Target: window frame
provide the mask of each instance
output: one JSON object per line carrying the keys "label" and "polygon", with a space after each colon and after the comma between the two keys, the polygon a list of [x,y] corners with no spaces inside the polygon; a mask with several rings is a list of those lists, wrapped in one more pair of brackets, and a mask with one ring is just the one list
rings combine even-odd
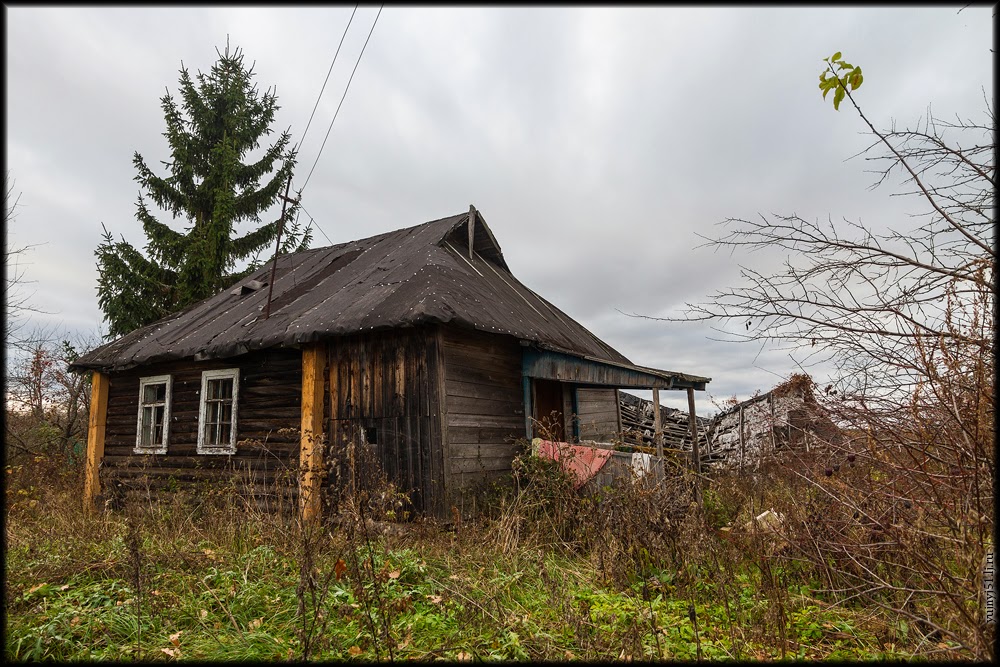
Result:
{"label": "window frame", "polygon": [[[207,370],[202,373],[201,389],[199,401],[199,411],[197,445],[197,454],[202,455],[231,455],[236,453],[236,441],[238,418],[238,405],[240,373],[239,368],[229,368],[225,369]],[[210,380],[232,379],[232,387],[230,425],[230,436],[228,445],[206,445],[205,429],[206,425],[208,388]]]}
{"label": "window frame", "polygon": [[[136,442],[133,450],[134,454],[166,454],[169,446],[169,428],[171,415],[172,393],[172,378],[170,374],[162,375],[141,377],[139,383],[136,437]],[[163,431],[162,444],[142,445],[143,429],[143,414],[144,408],[150,405],[158,405],[159,403],[146,404],[144,400],[144,390],[148,385],[166,384],[165,390],[163,420]]]}

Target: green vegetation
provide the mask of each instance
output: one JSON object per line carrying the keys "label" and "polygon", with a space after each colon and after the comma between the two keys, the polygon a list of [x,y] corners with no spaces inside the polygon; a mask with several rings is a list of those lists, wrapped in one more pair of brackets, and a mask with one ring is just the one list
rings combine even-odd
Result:
{"label": "green vegetation", "polygon": [[861,67],[852,65],[843,60],[839,51],[830,57],[822,59],[828,63],[827,69],[821,72],[819,88],[823,91],[824,100],[831,89],[835,91],[833,102],[835,110],[839,110],[839,105],[847,93],[858,89],[863,84],[863,76]]}
{"label": "green vegetation", "polygon": [[[794,559],[765,559],[718,537],[707,516],[695,512],[677,526],[684,549],[660,548],[642,536],[612,535],[585,520],[596,504],[585,498],[560,498],[564,524],[552,524],[554,496],[564,486],[559,471],[532,462],[515,480],[520,490],[494,492],[495,513],[450,529],[426,521],[399,525],[385,533],[378,522],[349,520],[350,511],[317,531],[303,531],[292,519],[255,512],[232,492],[193,498],[182,491],[159,503],[132,497],[124,508],[88,518],[79,513],[77,472],[41,458],[33,466],[8,469],[7,528],[7,659],[190,660],[386,659],[516,660],[875,659],[908,657],[920,649],[921,636],[900,621],[863,605],[831,603]],[[600,506],[648,511],[638,491],[603,490]],[[572,540],[557,533],[575,522]],[[726,502],[724,493],[713,495],[716,505]],[[954,644],[946,655],[962,656]]]}
{"label": "green vegetation", "polygon": [[[289,150],[290,134],[284,131],[272,145],[260,147],[270,132],[278,104],[273,88],[261,95],[253,82],[253,68],[245,68],[240,49],[230,53],[228,45],[207,74],[199,73],[193,79],[183,65],[180,74],[180,105],[167,93],[161,100],[170,152],[166,177],[156,175],[137,152],[133,158],[137,181],[152,202],[186,224],[182,232],[155,218],[142,195],[138,198],[136,216],[146,237],[146,256],[122,238],[117,242],[108,230],[95,253],[98,260],[98,301],[108,325],[107,337],[111,340],[215,294],[258,266],[258,254],[272,248],[279,237],[279,220],[261,224],[261,217],[285,195],[295,163],[294,150]],[[294,225],[285,225],[282,250],[286,252],[307,247],[311,236]],[[250,268],[233,273],[238,262],[250,260]],[[287,209],[287,220],[295,217],[297,202]],[[236,227],[250,225],[240,236]]]}

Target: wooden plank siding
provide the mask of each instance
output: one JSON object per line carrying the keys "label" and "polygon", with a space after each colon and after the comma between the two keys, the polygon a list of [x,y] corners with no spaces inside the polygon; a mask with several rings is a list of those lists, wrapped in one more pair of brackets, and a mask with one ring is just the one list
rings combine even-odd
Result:
{"label": "wooden plank siding", "polygon": [[578,440],[579,436],[579,421],[576,412],[576,408],[574,398],[575,387],[568,383],[562,383],[562,412],[564,419],[564,429],[567,442],[574,442]]}
{"label": "wooden plank siding", "polygon": [[463,511],[464,497],[461,491],[510,471],[511,462],[517,451],[514,440],[524,437],[524,407],[521,374],[521,347],[515,338],[456,328],[444,328],[442,337],[445,371],[445,405],[448,442],[446,451],[450,461],[449,487],[453,492],[453,500]]}
{"label": "wooden plank siding", "polygon": [[[246,487],[258,498],[279,495],[293,498],[296,494],[294,473],[298,463],[301,390],[301,354],[298,350],[277,348],[223,360],[167,362],[110,374],[104,457],[100,473],[103,486],[111,485],[120,490],[143,489],[157,494],[165,488],[180,488],[213,481],[235,482]],[[222,368],[240,368],[240,381],[236,433],[237,449],[234,455],[198,455],[197,450],[199,403],[203,371]],[[166,454],[135,454],[140,377],[170,375],[172,379],[169,438]]]}
{"label": "wooden plank siding", "polygon": [[579,387],[577,391],[577,415],[579,422],[579,436],[581,440],[593,440],[603,442],[610,442],[616,435],[620,431],[617,394],[615,388],[587,388]]}
{"label": "wooden plank siding", "polygon": [[445,513],[444,463],[441,445],[441,403],[438,382],[439,365],[436,331],[429,327],[400,329],[332,339],[327,344],[329,371],[330,417],[328,427],[330,462],[327,484],[339,487],[336,491],[352,492],[362,485],[374,485],[382,474],[400,490],[407,493],[415,511],[441,515]]}

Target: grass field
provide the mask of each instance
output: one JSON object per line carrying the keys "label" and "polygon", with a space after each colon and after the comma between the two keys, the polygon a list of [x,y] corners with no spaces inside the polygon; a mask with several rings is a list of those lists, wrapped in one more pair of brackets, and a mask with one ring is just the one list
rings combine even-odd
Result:
{"label": "grass field", "polygon": [[[255,512],[231,492],[159,503],[132,499],[125,508],[88,517],[81,514],[75,471],[48,475],[45,485],[20,483],[18,470],[8,469],[7,511],[6,656],[15,660],[410,660],[764,660],[789,659],[877,660],[926,655],[929,640],[902,619],[869,607],[833,603],[792,559],[747,557],[730,543],[698,528],[698,521],[686,520],[672,558],[651,540],[647,547],[595,532],[588,541],[567,539],[557,522],[565,509],[550,503],[527,504],[531,491],[500,499],[497,513],[456,527],[418,521],[400,525],[347,519],[305,532],[292,519]],[[957,646],[938,640],[934,657],[963,657]]]}

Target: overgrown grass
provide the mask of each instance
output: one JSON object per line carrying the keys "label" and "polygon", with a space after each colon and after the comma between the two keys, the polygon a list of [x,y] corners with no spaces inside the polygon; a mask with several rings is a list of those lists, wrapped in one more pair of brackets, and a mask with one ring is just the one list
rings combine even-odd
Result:
{"label": "overgrown grass", "polygon": [[[601,500],[561,498],[563,517],[552,517],[553,488],[563,483],[556,472],[538,469],[519,481],[520,493],[497,496],[495,513],[453,531],[424,521],[405,525],[405,530],[382,533],[372,521],[342,521],[308,534],[288,518],[254,512],[234,494],[215,503],[159,502],[132,499],[122,511],[82,516],[75,481],[45,490],[9,475],[7,508],[6,656],[15,660],[275,660],[386,659],[518,660],[877,659],[910,657],[919,647],[920,637],[904,624],[873,610],[828,602],[791,562],[751,558],[712,532],[705,513],[696,513],[662,530],[677,538],[656,543],[610,531],[581,531],[601,505],[605,511],[619,501],[609,489]],[[570,523],[587,539],[568,539]]]}

